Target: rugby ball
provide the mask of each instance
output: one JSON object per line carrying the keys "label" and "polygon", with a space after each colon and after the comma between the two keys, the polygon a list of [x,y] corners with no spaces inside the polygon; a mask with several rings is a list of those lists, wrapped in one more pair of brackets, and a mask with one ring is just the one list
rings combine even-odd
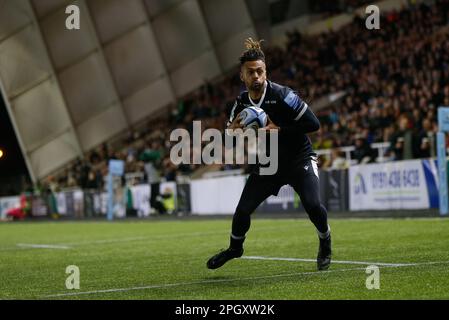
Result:
{"label": "rugby ball", "polygon": [[265,127],[267,124],[267,115],[264,110],[258,107],[248,107],[241,111],[239,115],[240,119],[240,124],[243,125],[244,129],[247,129],[252,128],[256,130]]}

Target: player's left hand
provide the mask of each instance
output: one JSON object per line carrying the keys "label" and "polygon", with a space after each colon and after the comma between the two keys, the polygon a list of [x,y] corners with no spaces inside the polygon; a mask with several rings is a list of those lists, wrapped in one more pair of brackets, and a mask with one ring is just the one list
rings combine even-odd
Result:
{"label": "player's left hand", "polygon": [[260,129],[265,130],[278,130],[281,128],[275,124],[268,116],[267,114],[267,125],[264,127]]}

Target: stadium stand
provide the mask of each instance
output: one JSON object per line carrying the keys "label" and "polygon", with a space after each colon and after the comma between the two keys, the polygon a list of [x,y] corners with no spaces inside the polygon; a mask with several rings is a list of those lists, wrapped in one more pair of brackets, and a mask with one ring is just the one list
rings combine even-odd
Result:
{"label": "stadium stand", "polygon": [[[381,29],[366,33],[365,20],[358,17],[338,32],[328,32],[309,38],[296,30],[287,33],[288,41],[285,49],[274,47],[265,48],[269,63],[268,67],[270,80],[284,83],[299,91],[300,95],[313,107],[315,101],[323,96],[344,91],[344,99],[317,112],[322,124],[320,131],[311,136],[315,150],[319,150],[321,168],[346,168],[352,163],[361,163],[431,157],[435,155],[435,134],[437,130],[436,107],[449,104],[449,0],[437,0],[434,5],[422,4],[381,15]],[[176,128],[192,129],[192,121],[201,119],[203,128],[217,128],[224,131],[227,116],[234,99],[242,88],[237,71],[217,83],[208,83],[182,99],[169,115],[148,122],[144,131],[134,133],[124,141],[124,147],[112,150],[105,144],[90,153],[57,176],[50,176],[45,181],[52,190],[69,187],[102,188],[107,169],[107,159],[121,159],[126,161],[126,170],[136,182],[146,181],[145,163],[152,162],[167,181],[174,181],[177,175],[191,174],[200,169],[200,165],[176,166],[169,160],[169,133]],[[242,167],[223,165],[216,170],[232,170]]]}

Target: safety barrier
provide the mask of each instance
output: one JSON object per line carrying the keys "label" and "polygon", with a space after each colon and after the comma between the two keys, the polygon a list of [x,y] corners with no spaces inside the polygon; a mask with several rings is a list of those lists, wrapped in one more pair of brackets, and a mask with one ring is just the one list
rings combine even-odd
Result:
{"label": "safety barrier", "polygon": [[[319,170],[322,203],[333,213],[373,210],[391,211],[398,210],[429,209],[438,208],[439,204],[437,163],[435,159],[414,160],[356,165],[344,170]],[[181,179],[177,182],[161,182],[159,189],[161,200],[170,213],[202,215],[232,214],[236,208],[248,175],[230,175],[195,180]],[[53,216],[77,218],[105,218],[107,210],[107,193],[102,191],[73,189],[61,192],[41,195],[27,195],[30,216],[43,217]],[[121,207],[115,213],[115,217],[120,218],[132,216],[143,218],[149,216],[152,212],[150,207],[151,189],[147,183],[123,188]],[[258,207],[257,211],[274,213],[291,212],[303,212],[304,210],[299,197],[290,186],[286,185],[281,188],[277,196],[271,196]],[[20,197],[0,198],[0,218],[6,218],[6,212],[21,205]]]}

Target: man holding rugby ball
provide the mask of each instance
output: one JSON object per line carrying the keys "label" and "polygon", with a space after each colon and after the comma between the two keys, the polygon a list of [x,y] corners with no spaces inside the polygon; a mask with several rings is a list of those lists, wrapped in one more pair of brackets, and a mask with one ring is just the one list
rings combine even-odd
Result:
{"label": "man holding rugby ball", "polygon": [[262,108],[268,116],[266,130],[278,130],[279,143],[278,148],[278,171],[273,175],[261,175],[258,171],[251,173],[245,186],[233,217],[229,248],[216,254],[208,260],[207,265],[209,269],[219,268],[231,259],[241,257],[243,253],[243,244],[250,226],[250,216],[263,201],[271,195],[277,195],[281,187],[287,184],[291,185],[298,194],[306,211],[318,234],[319,246],[317,261],[317,270],[328,270],[331,260],[331,237],[326,208],[321,204],[317,163],[317,155],[313,152],[311,142],[306,133],[317,131],[320,127],[320,123],[308,106],[292,89],[267,80],[265,56],[261,48],[261,43],[250,38],[245,41],[246,49],[240,57],[241,70],[240,77],[245,84],[247,91],[242,92],[233,106],[228,124],[228,129],[243,128],[238,114],[246,108],[252,106]]}

